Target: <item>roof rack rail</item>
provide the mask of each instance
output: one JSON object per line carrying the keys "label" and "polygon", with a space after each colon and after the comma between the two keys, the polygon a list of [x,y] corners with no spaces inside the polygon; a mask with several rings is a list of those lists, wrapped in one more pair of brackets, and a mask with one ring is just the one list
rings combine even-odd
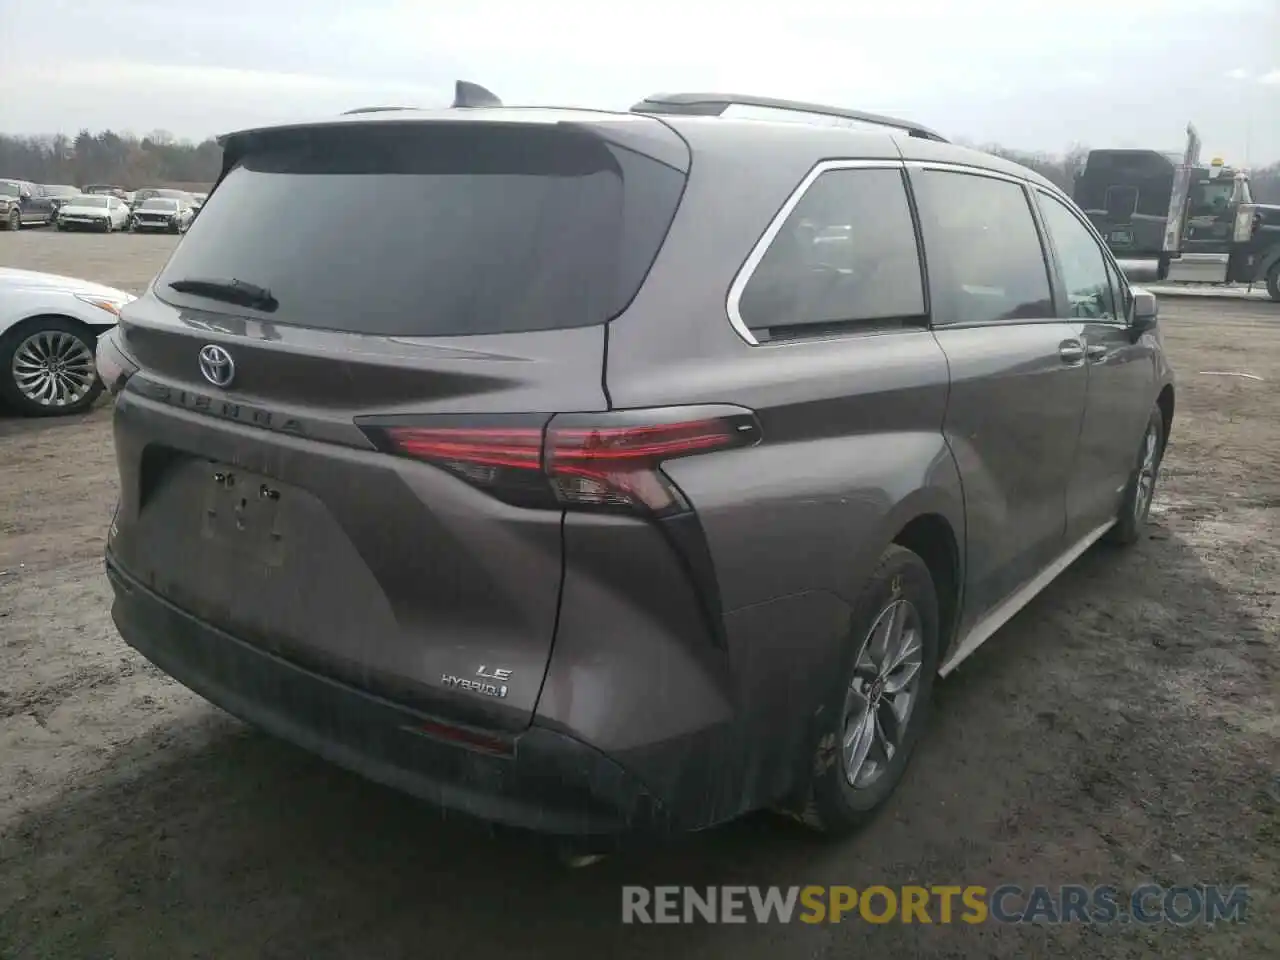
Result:
{"label": "roof rack rail", "polygon": [[746,106],[773,109],[852,120],[874,125],[896,128],[916,137],[944,143],[950,142],[933,130],[908,120],[826,105],[747,95],[696,93],[652,94],[632,107],[631,112],[637,113],[704,116],[720,116],[731,106]]}
{"label": "roof rack rail", "polygon": [[418,109],[413,107],[391,106],[368,106],[344,111],[342,115],[351,115],[391,111],[409,110]]}

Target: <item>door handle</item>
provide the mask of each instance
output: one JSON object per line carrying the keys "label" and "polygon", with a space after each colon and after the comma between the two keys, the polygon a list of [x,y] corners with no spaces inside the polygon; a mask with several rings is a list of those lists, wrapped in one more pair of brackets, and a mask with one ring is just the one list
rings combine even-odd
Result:
{"label": "door handle", "polygon": [[1086,350],[1088,362],[1097,362],[1105,358],[1107,354],[1107,349],[1104,345],[1088,345]]}
{"label": "door handle", "polygon": [[1078,340],[1066,340],[1061,343],[1059,347],[1059,354],[1062,362],[1074,365],[1082,362],[1085,355],[1084,345]]}

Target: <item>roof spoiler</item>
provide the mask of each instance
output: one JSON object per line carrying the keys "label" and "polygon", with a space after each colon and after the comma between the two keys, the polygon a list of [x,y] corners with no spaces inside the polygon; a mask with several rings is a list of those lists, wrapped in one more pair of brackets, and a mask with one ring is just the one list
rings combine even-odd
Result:
{"label": "roof spoiler", "polygon": [[648,96],[630,109],[634,113],[665,115],[721,116],[730,106],[748,106],[843,119],[871,125],[895,128],[911,136],[943,143],[950,142],[935,131],[909,120],[827,105],[739,94],[661,93]]}

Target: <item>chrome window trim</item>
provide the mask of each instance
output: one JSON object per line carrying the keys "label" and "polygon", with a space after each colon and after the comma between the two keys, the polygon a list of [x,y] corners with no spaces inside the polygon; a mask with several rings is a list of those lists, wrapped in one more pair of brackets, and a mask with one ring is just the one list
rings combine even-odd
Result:
{"label": "chrome window trim", "polygon": [[771,221],[739,270],[730,287],[726,304],[726,310],[731,325],[739,337],[751,346],[759,346],[760,342],[752,333],[741,316],[739,307],[742,295],[753,274],[788,218],[815,181],[824,174],[833,171],[864,169],[884,169],[905,170],[905,162],[900,159],[865,159],[861,160],[829,160],[818,162],[800,182]]}
{"label": "chrome window trim", "polygon": [[1027,186],[1029,182],[1026,178],[1001,171],[980,166],[955,162],[926,160],[907,160],[906,167],[910,170],[962,173],[1006,181],[1021,186]]}

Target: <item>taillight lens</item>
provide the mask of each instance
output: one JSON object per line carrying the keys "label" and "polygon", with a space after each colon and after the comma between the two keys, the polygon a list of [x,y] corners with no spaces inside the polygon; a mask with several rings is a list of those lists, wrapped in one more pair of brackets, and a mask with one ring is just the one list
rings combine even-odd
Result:
{"label": "taillight lens", "polygon": [[515,418],[508,422],[433,422],[432,418],[420,418],[412,423],[362,422],[361,426],[380,449],[440,466],[505,501],[522,506],[611,509],[663,516],[688,509],[682,494],[661,469],[662,462],[681,457],[754,445],[760,441],[760,427],[752,411],[737,407],[718,405]]}

